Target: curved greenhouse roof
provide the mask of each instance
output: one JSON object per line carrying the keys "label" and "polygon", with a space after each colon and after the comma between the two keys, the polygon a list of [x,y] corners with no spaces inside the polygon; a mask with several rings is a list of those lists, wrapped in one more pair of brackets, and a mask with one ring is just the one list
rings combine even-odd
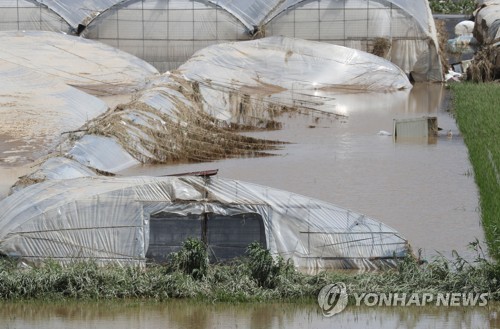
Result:
{"label": "curved greenhouse roof", "polygon": [[185,176],[160,178],[148,177],[109,178],[91,177],[48,181],[28,187],[0,201],[0,253],[37,263],[48,258],[64,262],[80,259],[93,259],[101,263],[144,264],[148,258],[163,262],[171,251],[176,251],[188,237],[204,239],[214,260],[223,260],[243,255],[247,246],[256,240],[273,252],[293,261],[296,266],[309,269],[336,268],[376,269],[394,265],[409,252],[407,241],[393,229],[373,219],[328,203],[283,191],[239,181],[216,178]]}
{"label": "curved greenhouse roof", "polygon": [[[435,25],[427,0],[274,0],[270,1],[222,0],[137,0],[122,1],[115,0],[37,0],[39,11],[48,14],[32,15],[25,19],[31,20],[34,29],[48,29],[46,22],[48,15],[55,13],[69,24],[60,31],[75,31],[89,38],[99,40],[140,57],[153,64],[161,71],[177,68],[198,50],[212,44],[229,41],[246,40],[258,37],[278,35],[332,43],[370,52],[377,46],[378,38],[386,39],[385,49],[381,55],[401,67],[407,74],[411,73],[416,80],[442,80],[442,70],[439,58]],[[20,11],[15,0],[1,1],[0,25],[2,29],[26,29],[19,24]],[[19,1],[24,6],[25,1]]]}

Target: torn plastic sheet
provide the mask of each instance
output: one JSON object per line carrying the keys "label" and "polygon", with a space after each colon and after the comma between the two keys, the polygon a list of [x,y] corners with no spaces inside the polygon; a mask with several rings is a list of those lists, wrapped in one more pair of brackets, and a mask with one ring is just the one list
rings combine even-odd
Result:
{"label": "torn plastic sheet", "polygon": [[[0,252],[9,256],[16,257],[35,263],[51,258],[61,262],[67,262],[77,259],[93,259],[100,263],[145,264],[150,242],[150,227],[152,218],[160,214],[174,214],[180,228],[197,214],[209,214],[231,221],[231,216],[246,214],[261,218],[265,244],[273,255],[279,255],[292,260],[297,267],[308,269],[343,268],[376,269],[392,266],[409,252],[407,241],[393,229],[382,223],[368,217],[322,201],[267,187],[215,177],[208,180],[202,177],[127,177],[113,178],[91,177],[66,180],[49,181],[31,186],[8,197],[0,202]],[[224,226],[215,226],[215,234],[227,234]],[[223,245],[209,245],[212,251]],[[245,230],[245,226],[239,226],[239,230]]]}

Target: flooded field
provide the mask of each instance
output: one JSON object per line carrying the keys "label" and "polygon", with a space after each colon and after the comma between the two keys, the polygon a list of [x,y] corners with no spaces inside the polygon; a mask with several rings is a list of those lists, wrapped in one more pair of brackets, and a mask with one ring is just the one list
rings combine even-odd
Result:
{"label": "flooded field", "polygon": [[[345,118],[312,113],[304,114],[287,113],[278,119],[284,124],[281,130],[248,133],[252,136],[289,142],[275,157],[232,159],[206,163],[153,166],[140,166],[126,170],[122,175],[151,175],[156,176],[218,168],[220,177],[236,179],[274,187],[317,198],[373,217],[393,227],[409,240],[415,251],[422,247],[424,256],[429,258],[440,253],[450,255],[452,250],[457,250],[463,257],[474,258],[466,244],[477,239],[484,240],[478,207],[478,195],[465,145],[453,119],[448,112],[444,88],[438,84],[418,84],[409,92],[342,95],[337,98],[337,111],[349,116]],[[424,116],[437,116],[439,127],[443,129],[437,138],[394,142],[393,137],[378,134],[381,130],[391,133],[393,128],[393,119],[418,118]]]}
{"label": "flooded field", "polygon": [[[464,142],[451,115],[447,111],[446,92],[440,84],[416,84],[410,92],[336,95],[336,111],[347,116],[341,117],[316,112],[304,113],[288,112],[277,119],[284,124],[281,130],[246,133],[251,136],[288,142],[274,157],[228,159],[207,163],[165,165],[155,166],[148,165],[133,167],[120,174],[125,175],[147,175],[156,176],[218,168],[220,177],[242,180],[282,189],[327,201],[373,217],[393,227],[409,240],[415,251],[422,248],[424,257],[430,258],[440,253],[450,256],[453,249],[471,260],[474,256],[466,245],[476,239],[484,240],[478,208],[478,195]],[[393,133],[393,119],[418,118],[424,116],[437,116],[441,130],[438,138],[397,141],[381,132]],[[18,177],[30,171],[30,164],[19,166],[6,165],[0,167],[0,197],[6,197],[9,188]]]}
{"label": "flooded field", "polygon": [[[281,130],[245,133],[250,136],[289,142],[272,157],[229,159],[209,163],[137,166],[123,171],[120,175],[147,175],[156,176],[218,168],[220,176],[274,187],[313,197],[364,213],[393,227],[408,239],[415,250],[422,248],[424,257],[430,258],[440,253],[450,256],[453,249],[470,260],[475,256],[466,245],[476,239],[484,240],[478,208],[478,195],[465,146],[453,119],[447,111],[445,91],[441,85],[418,84],[409,92],[378,94],[355,94],[338,96],[336,111],[343,113],[346,117],[314,113],[286,113],[278,119],[284,124]],[[316,304],[304,305],[271,304],[209,305],[174,301],[163,304],[116,302],[104,305],[97,303],[44,304],[32,303],[0,303],[0,328],[134,328],[145,327],[192,328],[233,328],[238,326],[256,328],[332,328],[363,328],[368,325],[374,328],[499,328],[498,307],[454,308],[383,308],[351,307],[332,318],[323,318]],[[418,118],[424,116],[437,116],[441,132],[436,138],[398,141],[382,132],[393,133],[393,119]],[[0,197],[6,197],[9,188],[17,178],[31,170],[29,164],[17,167],[10,165],[0,167]]]}
{"label": "flooded field", "polygon": [[67,303],[61,304],[43,303],[8,303],[0,304],[0,328],[20,329],[31,328],[48,329],[71,328],[99,328],[118,329],[135,328],[191,328],[195,329],[216,328],[285,328],[289,329],[318,328],[413,328],[500,328],[499,305],[493,304],[489,306],[469,308],[463,307],[363,307],[351,306],[341,313],[329,318],[323,316],[317,305],[295,304],[208,304],[174,301],[163,303],[133,303],[124,301],[120,303]]}

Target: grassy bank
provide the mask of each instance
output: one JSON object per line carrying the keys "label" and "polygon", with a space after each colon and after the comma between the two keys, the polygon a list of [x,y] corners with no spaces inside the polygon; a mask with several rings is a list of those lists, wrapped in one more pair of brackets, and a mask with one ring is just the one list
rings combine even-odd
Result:
{"label": "grassy bank", "polygon": [[462,134],[469,153],[470,160],[474,169],[475,180],[479,189],[480,199],[481,216],[490,254],[498,260],[500,256],[500,108],[498,104],[500,97],[500,85],[495,83],[487,84],[460,83],[451,85],[453,101],[453,106],[456,116],[457,123]]}
{"label": "grassy bank", "polygon": [[248,256],[226,265],[210,265],[205,251],[195,241],[173,257],[170,265],[150,265],[145,268],[112,266],[100,267],[92,262],[79,262],[63,267],[54,262],[47,262],[42,266],[34,268],[21,268],[12,260],[0,260],[0,300],[16,300],[37,299],[50,300],[77,299],[81,300],[126,299],[166,300],[176,298],[187,298],[212,302],[256,302],[273,301],[314,302],[321,288],[329,283],[344,282],[348,288],[353,303],[352,293],[382,292],[387,293],[435,293],[439,292],[478,293],[488,292],[493,300],[500,300],[500,265],[478,258],[478,263],[470,264],[458,257],[452,262],[441,259],[435,260],[428,264],[420,265],[412,258],[405,259],[396,270],[356,274],[344,272],[325,272],[315,275],[305,275],[294,270],[293,265],[280,259],[274,260],[266,250],[254,245],[249,247]]}

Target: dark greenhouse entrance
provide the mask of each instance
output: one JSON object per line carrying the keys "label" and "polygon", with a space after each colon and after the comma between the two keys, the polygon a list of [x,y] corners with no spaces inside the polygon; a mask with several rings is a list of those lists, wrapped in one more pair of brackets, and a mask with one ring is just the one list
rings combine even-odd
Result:
{"label": "dark greenhouse entrance", "polygon": [[178,251],[181,247],[184,241],[189,238],[199,238],[207,244],[211,261],[220,262],[244,255],[249,244],[256,241],[260,242],[262,246],[266,247],[266,241],[263,220],[261,215],[254,213],[246,213],[229,216],[211,213],[184,216],[176,213],[161,212],[151,216],[150,221],[150,238],[149,245],[146,257],[158,262],[163,262],[167,260],[170,253]]}

